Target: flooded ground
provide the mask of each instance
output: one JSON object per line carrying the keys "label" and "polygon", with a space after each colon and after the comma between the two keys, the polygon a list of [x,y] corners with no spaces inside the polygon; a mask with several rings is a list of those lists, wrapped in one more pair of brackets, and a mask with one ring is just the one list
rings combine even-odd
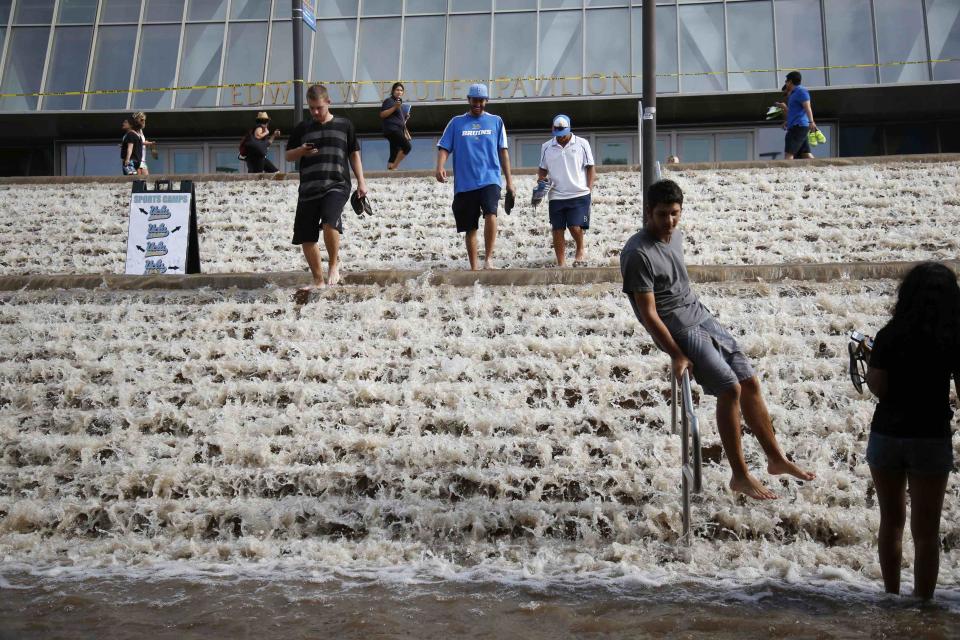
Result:
{"label": "flooded ground", "polygon": [[908,598],[894,598],[877,593],[768,583],[736,588],[695,584],[656,588],[636,583],[605,587],[597,585],[512,585],[442,581],[417,584],[385,584],[378,581],[333,579],[316,581],[237,578],[191,579],[139,579],[108,577],[90,579],[38,578],[22,574],[6,575],[0,593],[0,639],[96,638],[100,640],[135,638],[286,638],[563,638],[567,637],[638,638],[776,638],[956,638],[960,625],[960,593],[946,592],[937,605],[920,605]]}

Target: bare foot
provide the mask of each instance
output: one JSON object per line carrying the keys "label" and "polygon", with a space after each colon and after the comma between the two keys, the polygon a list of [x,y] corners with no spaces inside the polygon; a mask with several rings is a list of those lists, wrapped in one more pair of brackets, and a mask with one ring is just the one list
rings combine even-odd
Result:
{"label": "bare foot", "polygon": [[390,171],[392,171],[396,169],[396,166],[392,163],[388,163],[387,168]]}
{"label": "bare foot", "polygon": [[493,270],[497,268],[493,264],[492,260],[485,260],[484,263],[484,267],[482,267],[486,270]]}
{"label": "bare foot", "polygon": [[338,266],[331,266],[328,271],[327,284],[331,286],[337,285],[340,281],[340,276]]}
{"label": "bare foot", "polygon": [[796,464],[786,459],[779,461],[769,461],[767,469],[769,474],[774,475],[781,475],[785,474],[794,476],[798,479],[808,481],[816,478],[816,474],[801,469]]}
{"label": "bare foot", "polygon": [[574,260],[577,263],[584,263],[586,259],[585,254],[581,253],[580,254],[576,254]]}
{"label": "bare foot", "polygon": [[744,494],[748,497],[759,500],[763,500],[776,499],[777,497],[775,493],[768,489],[761,483],[751,476],[748,475],[742,478],[733,477],[730,481],[729,486],[732,491]]}

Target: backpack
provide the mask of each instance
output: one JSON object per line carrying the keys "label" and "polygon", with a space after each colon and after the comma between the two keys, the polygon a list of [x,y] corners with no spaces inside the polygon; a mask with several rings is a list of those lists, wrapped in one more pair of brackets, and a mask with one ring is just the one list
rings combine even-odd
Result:
{"label": "backpack", "polygon": [[238,147],[238,159],[245,160],[247,153],[247,143],[251,134],[248,132],[242,138]]}

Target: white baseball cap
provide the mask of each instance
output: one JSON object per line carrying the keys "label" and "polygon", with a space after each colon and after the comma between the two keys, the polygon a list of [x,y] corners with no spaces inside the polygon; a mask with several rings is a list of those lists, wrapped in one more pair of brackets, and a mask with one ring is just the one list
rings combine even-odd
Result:
{"label": "white baseball cap", "polygon": [[552,127],[554,136],[559,137],[563,137],[570,134],[571,130],[571,122],[569,117],[559,113],[553,120]]}

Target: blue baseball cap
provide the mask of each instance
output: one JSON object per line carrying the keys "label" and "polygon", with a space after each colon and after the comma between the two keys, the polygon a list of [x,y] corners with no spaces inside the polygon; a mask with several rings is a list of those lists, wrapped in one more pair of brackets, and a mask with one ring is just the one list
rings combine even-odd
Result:
{"label": "blue baseball cap", "polygon": [[489,99],[488,89],[486,85],[482,83],[473,83],[469,88],[467,96],[469,98],[476,98]]}
{"label": "blue baseball cap", "polygon": [[552,128],[554,137],[563,137],[571,133],[571,122],[569,116],[558,114],[553,120]]}

